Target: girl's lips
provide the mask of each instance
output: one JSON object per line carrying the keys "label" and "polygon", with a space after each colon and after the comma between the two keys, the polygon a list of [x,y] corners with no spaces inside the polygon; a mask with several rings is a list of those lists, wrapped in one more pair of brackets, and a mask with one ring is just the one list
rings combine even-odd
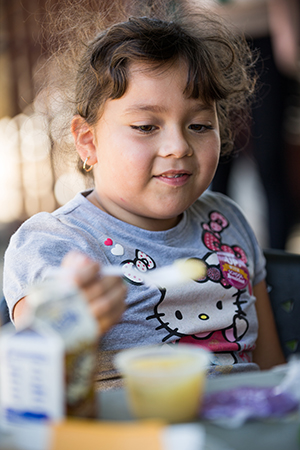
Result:
{"label": "girl's lips", "polygon": [[167,184],[173,186],[181,186],[185,184],[187,182],[191,175],[191,173],[187,171],[168,171],[154,177]]}

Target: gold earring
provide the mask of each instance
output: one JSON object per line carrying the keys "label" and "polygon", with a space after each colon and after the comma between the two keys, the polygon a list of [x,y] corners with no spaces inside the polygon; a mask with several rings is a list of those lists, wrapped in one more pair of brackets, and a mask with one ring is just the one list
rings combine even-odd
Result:
{"label": "gold earring", "polygon": [[87,167],[87,162],[89,158],[90,157],[87,157],[84,162],[83,165],[83,170],[87,171],[85,172],[90,172],[92,170],[93,166],[93,165]]}

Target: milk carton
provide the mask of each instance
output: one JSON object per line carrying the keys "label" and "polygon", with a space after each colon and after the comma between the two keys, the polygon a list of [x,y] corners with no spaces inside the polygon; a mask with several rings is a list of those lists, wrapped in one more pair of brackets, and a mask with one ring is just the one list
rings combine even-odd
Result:
{"label": "milk carton", "polygon": [[54,277],[35,287],[28,299],[30,305],[33,311],[34,318],[44,323],[54,331],[59,336],[63,343],[64,349],[65,391],[65,399],[66,415],[81,417],[95,417],[95,397],[94,382],[97,354],[97,323],[90,311],[86,301],[78,289],[68,281],[58,277]]}
{"label": "milk carton", "polygon": [[27,299],[29,307],[29,313],[24,320],[23,326],[17,332],[12,324],[3,327],[0,339],[0,376],[1,422],[5,425],[62,419],[64,416],[95,417],[96,409],[94,382],[97,348],[97,324],[89,310],[87,303],[79,291],[75,286],[59,277],[53,277],[35,286]]}
{"label": "milk carton", "polygon": [[37,321],[31,326],[17,332],[12,324],[6,325],[1,329],[0,344],[0,421],[2,428],[8,428],[26,424],[41,423],[46,421],[61,420],[64,416],[65,409],[64,400],[64,348],[63,343],[59,336],[50,328]]}

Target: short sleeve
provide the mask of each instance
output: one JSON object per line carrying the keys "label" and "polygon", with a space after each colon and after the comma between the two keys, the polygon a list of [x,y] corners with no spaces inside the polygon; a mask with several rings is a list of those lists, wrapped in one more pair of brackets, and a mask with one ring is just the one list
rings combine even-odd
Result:
{"label": "short sleeve", "polygon": [[80,249],[77,245],[78,237],[72,229],[65,226],[56,218],[48,213],[40,213],[27,220],[17,231],[12,237],[4,257],[3,288],[3,292],[11,314],[13,307],[18,301],[29,293],[30,286],[39,281],[44,279],[50,267],[58,267],[66,254],[72,250]]}

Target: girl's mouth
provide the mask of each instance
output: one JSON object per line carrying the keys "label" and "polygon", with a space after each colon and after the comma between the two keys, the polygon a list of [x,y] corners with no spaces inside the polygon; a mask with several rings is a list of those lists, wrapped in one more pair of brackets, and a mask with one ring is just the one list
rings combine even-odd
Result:
{"label": "girl's mouth", "polygon": [[173,186],[181,186],[185,184],[189,179],[192,173],[188,172],[173,172],[169,171],[171,172],[166,172],[159,175],[155,177],[157,179],[168,185]]}
{"label": "girl's mouth", "polygon": [[187,174],[181,173],[181,174],[171,175],[160,175],[164,178],[178,178],[183,176]]}

